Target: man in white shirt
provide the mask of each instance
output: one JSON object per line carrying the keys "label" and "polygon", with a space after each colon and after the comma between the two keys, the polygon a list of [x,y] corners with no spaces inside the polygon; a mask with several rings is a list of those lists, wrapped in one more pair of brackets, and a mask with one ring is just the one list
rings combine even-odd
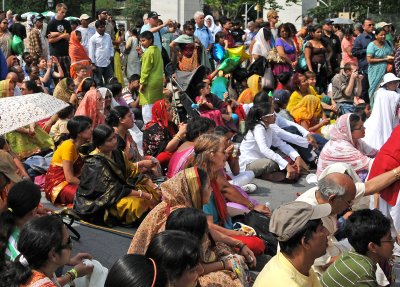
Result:
{"label": "man in white shirt", "polygon": [[114,51],[111,38],[109,34],[105,33],[105,28],[106,24],[104,20],[99,20],[95,22],[96,32],[90,39],[89,44],[89,57],[92,63],[93,72],[95,81],[97,85],[104,86],[104,83],[107,83],[109,79],[113,77],[114,72],[111,64],[111,60],[114,54]]}
{"label": "man in white shirt", "polygon": [[96,33],[96,29],[93,27],[89,27],[89,24],[90,16],[86,14],[82,14],[80,17],[80,19],[81,25],[76,29],[81,32],[82,38],[81,43],[84,47],[86,51],[87,55],[89,52],[89,41],[92,36]]}

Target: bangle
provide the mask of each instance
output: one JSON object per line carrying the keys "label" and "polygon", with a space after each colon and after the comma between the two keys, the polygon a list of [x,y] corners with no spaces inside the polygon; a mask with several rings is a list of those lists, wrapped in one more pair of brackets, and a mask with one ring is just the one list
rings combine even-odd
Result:
{"label": "bangle", "polygon": [[142,190],[139,190],[139,197],[141,198],[143,194]]}
{"label": "bangle", "polygon": [[242,243],[243,242],[239,241],[234,245],[234,248],[239,248],[239,247]]}
{"label": "bangle", "polygon": [[177,133],[174,137],[174,139],[177,139],[179,141],[183,140],[182,139]]}
{"label": "bangle", "polygon": [[240,248],[239,251],[239,253],[241,253],[244,247],[247,246],[245,243],[243,243]]}
{"label": "bangle", "polygon": [[250,202],[247,204],[247,208],[250,210],[253,210],[255,206],[254,205],[252,202]]}
{"label": "bangle", "polygon": [[397,168],[396,168],[392,170],[394,174],[395,178],[399,178],[400,176],[400,175],[397,170]]}
{"label": "bangle", "polygon": [[227,269],[226,268],[226,266],[224,260],[220,260],[220,261],[222,264],[223,270]]}
{"label": "bangle", "polygon": [[73,279],[73,275],[68,272],[67,273],[66,271],[65,276],[69,277],[68,278],[69,283],[72,283]]}
{"label": "bangle", "polygon": [[75,268],[74,268],[70,270],[65,273],[68,274],[70,276],[71,280],[71,282],[75,280],[78,276],[78,274]]}

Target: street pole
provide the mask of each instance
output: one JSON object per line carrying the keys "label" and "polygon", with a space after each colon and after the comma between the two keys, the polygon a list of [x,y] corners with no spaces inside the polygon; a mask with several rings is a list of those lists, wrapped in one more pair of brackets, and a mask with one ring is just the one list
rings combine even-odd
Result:
{"label": "street pole", "polygon": [[[248,19],[247,14],[247,5],[248,5],[246,1],[245,6],[245,28],[247,28]],[[3,9],[4,11],[4,8]]]}
{"label": "street pole", "polygon": [[2,0],[2,9],[4,12],[5,8],[5,0]]}

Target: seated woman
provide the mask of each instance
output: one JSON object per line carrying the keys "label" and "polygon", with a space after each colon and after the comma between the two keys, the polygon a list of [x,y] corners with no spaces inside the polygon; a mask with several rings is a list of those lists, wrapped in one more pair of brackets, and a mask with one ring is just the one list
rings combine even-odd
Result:
{"label": "seated woman", "polygon": [[75,116],[85,116],[89,117],[92,121],[92,127],[95,128],[96,126],[105,122],[105,117],[103,112],[105,109],[105,102],[100,92],[96,89],[90,89],[85,95],[79,105],[75,113]]}
{"label": "seated woman", "polygon": [[186,132],[186,124],[182,124],[178,127],[172,122],[173,118],[173,113],[170,103],[163,99],[155,102],[152,108],[152,120],[146,124],[143,133],[143,151],[144,155],[156,157],[164,171],[167,167],[172,155],[184,139]]}
{"label": "seated woman", "polygon": [[201,258],[200,245],[197,239],[189,233],[175,230],[170,230],[168,231],[164,231],[158,234],[153,238],[145,255],[159,264],[162,269],[164,269],[167,275],[169,286],[179,287],[198,286],[198,279],[203,274],[204,270],[200,262]]}
{"label": "seated woman", "polygon": [[67,103],[71,103],[75,107],[79,106],[78,105],[78,99],[76,94],[75,93],[75,85],[74,81],[70,78],[64,78],[57,84],[54,90],[53,96],[56,98],[61,100]]}
{"label": "seated woman", "polygon": [[340,162],[348,163],[351,166],[364,182],[377,151],[366,144],[362,139],[365,135],[365,129],[363,125],[363,122],[358,115],[349,113],[341,116],[336,122],[333,128],[330,132],[330,140],[325,145],[320,154],[317,169],[317,175],[319,176],[327,166],[333,163]]}
{"label": "seated woman", "polygon": [[156,190],[157,186],[141,174],[136,164],[131,163],[127,158],[122,151],[117,148],[117,137],[113,128],[106,125],[100,125],[93,130],[92,139],[93,145],[96,149],[86,158],[82,170],[80,183],[74,199],[74,210],[78,215],[87,220],[100,224],[105,224],[111,226],[116,223],[121,223],[125,225],[129,225],[141,218],[146,211],[159,202],[159,196]]}
{"label": "seated woman", "polygon": [[83,163],[81,156],[79,154],[78,149],[84,144],[90,142],[92,135],[91,131],[92,127],[92,122],[90,118],[83,116],[76,116],[67,122],[67,128],[69,133],[70,139],[64,141],[57,149],[54,153],[50,166],[46,174],[45,181],[45,185],[44,189],[46,194],[46,198],[53,203],[70,204],[72,203],[77,189],[80,182],[79,177]]}
{"label": "seated woman", "polygon": [[[72,251],[72,243],[68,231],[60,217],[45,215],[31,220],[25,224],[20,233],[17,246],[20,253],[16,258],[14,262],[10,261],[6,263],[2,263],[2,269],[0,272],[0,281],[6,286],[27,286],[54,287],[63,286],[70,283],[78,277],[82,277],[91,274],[93,270],[93,266],[87,266],[82,263],[81,259],[77,258],[73,260],[71,257]],[[59,278],[54,277],[56,270],[76,260],[81,262],[63,276]]]}
{"label": "seated woman", "polygon": [[69,138],[69,132],[67,128],[67,124],[69,120],[73,117],[74,113],[74,108],[72,104],[69,104],[68,106],[57,113],[58,120],[56,122],[51,128],[49,134],[53,139],[56,146],[56,147],[60,144],[65,140]]}
{"label": "seated woman", "polygon": [[400,90],[398,89],[400,81],[394,74],[389,73],[384,76],[381,86],[376,92],[375,97],[374,107],[370,116],[365,123],[365,136],[364,141],[372,147],[378,150],[382,147],[390,136],[394,128],[399,124],[400,98]]}
{"label": "seated woman", "polygon": [[[275,124],[275,113],[270,103],[254,106],[249,112],[246,123],[247,124],[245,137],[240,147],[241,153],[239,158],[241,170],[252,170],[256,176],[265,180],[278,181],[283,181],[286,177],[290,180],[296,180],[299,176],[300,169],[306,165],[296,150],[282,140],[269,125]],[[288,156],[283,159],[280,154],[271,149],[272,146],[278,148],[280,152]]]}
{"label": "seated woman", "polygon": [[78,100],[78,107],[83,98],[89,90],[93,90],[97,88],[97,85],[93,78],[89,77],[85,77],[77,87],[76,90],[76,92]]}
{"label": "seated woman", "polygon": [[[52,58],[48,60],[44,58],[39,58],[39,64],[38,62],[37,66],[39,69],[39,78],[41,82],[51,95],[53,95],[55,88],[54,78],[55,79],[60,79],[64,78],[64,73],[57,58],[55,57],[50,57]],[[54,66],[58,66],[57,67],[58,72],[54,71]]]}
{"label": "seated woman", "polygon": [[[211,193],[209,180],[207,172],[196,167],[191,167],[180,172],[175,176],[161,185],[162,197],[163,201],[159,204],[148,214],[139,227],[133,239],[129,248],[128,253],[145,254],[154,236],[165,229],[165,225],[169,214],[181,208],[190,207],[198,209],[202,209],[202,205],[208,202]],[[202,254],[210,254],[214,247],[211,243],[212,241],[223,242],[234,249],[238,250],[242,243],[238,240],[224,236],[217,231],[210,231],[210,241],[206,244],[202,245]],[[208,275],[217,281],[221,280],[227,284],[222,286],[242,286],[239,280],[234,280],[233,273],[229,272],[225,273],[216,270]],[[254,255],[245,244],[239,253],[246,256],[247,260],[255,265],[255,259]],[[217,263],[221,254],[215,254],[218,256],[208,256],[202,259],[206,263]],[[210,286],[205,283],[200,286]]]}
{"label": "seated woman", "polygon": [[215,122],[210,119],[203,117],[189,119],[187,124],[186,141],[179,146],[172,156],[169,162],[168,169],[166,175],[169,178],[171,178],[181,171],[187,167],[189,163],[193,160],[194,156],[194,141],[201,135],[207,133],[213,133],[215,126]]}
{"label": "seated woman", "polygon": [[6,97],[10,97],[14,96],[14,92],[15,84],[11,79],[6,79],[1,81],[0,82],[0,98]]}
{"label": "seated woman", "polygon": [[[224,126],[232,120],[232,108],[224,102],[220,100],[217,96],[210,94],[210,84],[203,82],[196,85],[196,102],[199,106],[199,110],[202,117],[206,117],[211,119],[216,122],[216,126]],[[228,124],[233,124],[232,122]]]}
{"label": "seated woman", "polygon": [[287,90],[282,89],[280,90],[275,90],[273,94],[273,104],[274,110],[277,115],[279,115],[287,120],[292,121],[294,121],[294,119],[286,109],[288,102],[290,98],[290,92]]}
{"label": "seated woman", "polygon": [[166,287],[168,282],[166,273],[159,263],[152,258],[149,258],[143,255],[135,254],[126,254],[116,261],[109,271],[105,283],[104,287],[138,286]]}
{"label": "seated woman", "polygon": [[302,74],[298,73],[296,73],[293,77],[292,81],[293,83],[294,92],[290,95],[289,101],[287,105],[286,109],[291,115],[293,110],[303,98],[307,95],[313,95],[319,97],[316,91],[315,90],[309,83],[306,76]]}
{"label": "seated woman", "polygon": [[240,95],[237,101],[238,103],[243,104],[249,104],[253,103],[255,95],[261,91],[261,76],[254,74],[247,79],[247,84],[248,88],[243,91]]}
{"label": "seated woman", "polygon": [[156,179],[162,177],[162,173],[161,168],[158,162],[154,157],[148,156],[143,157],[139,152],[137,145],[129,131],[134,125],[134,115],[128,107],[122,106],[117,106],[112,109],[106,121],[109,126],[113,127],[116,132],[117,136],[117,141],[118,149],[124,152],[130,161],[137,164],[137,166],[143,173],[148,174],[151,178]]}

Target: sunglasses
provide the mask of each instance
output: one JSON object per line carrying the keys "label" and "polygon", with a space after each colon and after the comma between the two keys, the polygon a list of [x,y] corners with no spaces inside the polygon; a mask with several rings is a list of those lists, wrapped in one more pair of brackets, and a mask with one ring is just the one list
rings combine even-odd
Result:
{"label": "sunglasses", "polygon": [[68,235],[68,239],[66,244],[62,245],[60,245],[59,250],[68,249],[72,250],[73,246],[72,240],[70,235],[69,237]]}
{"label": "sunglasses", "polygon": [[369,27],[374,26],[376,25],[374,24],[368,24]]}
{"label": "sunglasses", "polygon": [[272,114],[268,114],[261,117],[261,119],[265,119],[271,117],[275,117],[275,113],[270,113]]}

